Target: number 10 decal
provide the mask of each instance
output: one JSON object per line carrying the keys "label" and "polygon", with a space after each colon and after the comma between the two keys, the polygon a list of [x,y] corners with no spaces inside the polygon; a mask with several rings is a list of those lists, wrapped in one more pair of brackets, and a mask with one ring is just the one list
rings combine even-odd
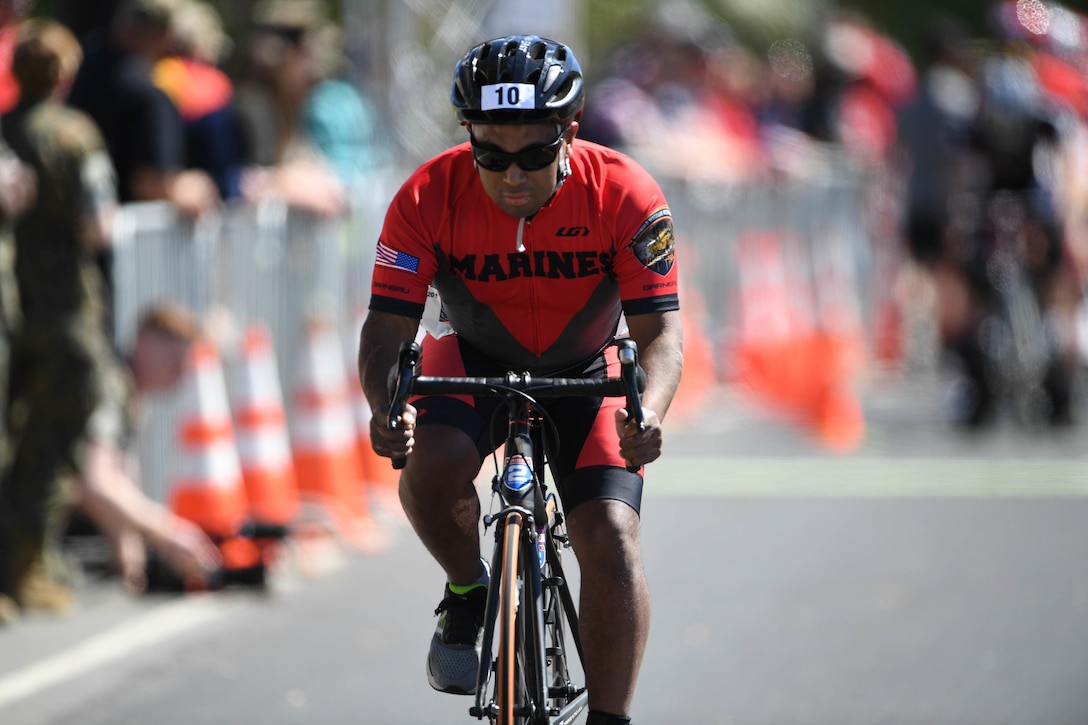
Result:
{"label": "number 10 decal", "polygon": [[534,88],[533,84],[515,83],[498,83],[485,85],[481,88],[481,109],[485,111],[509,109],[534,109]]}

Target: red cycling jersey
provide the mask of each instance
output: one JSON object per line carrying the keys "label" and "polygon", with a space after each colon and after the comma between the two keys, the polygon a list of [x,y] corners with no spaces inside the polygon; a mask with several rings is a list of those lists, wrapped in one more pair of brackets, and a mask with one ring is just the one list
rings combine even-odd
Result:
{"label": "red cycling jersey", "polygon": [[477,176],[469,143],[458,145],[422,165],[399,190],[388,209],[378,245],[370,309],[421,318],[430,284],[437,289],[452,327],[463,340],[494,361],[534,372],[559,370],[595,355],[616,334],[621,312],[629,316],[679,309],[672,217],[663,194],[651,176],[630,157],[596,144],[577,140],[570,158],[571,172],[545,206],[532,217],[520,220],[505,213],[486,193]]}

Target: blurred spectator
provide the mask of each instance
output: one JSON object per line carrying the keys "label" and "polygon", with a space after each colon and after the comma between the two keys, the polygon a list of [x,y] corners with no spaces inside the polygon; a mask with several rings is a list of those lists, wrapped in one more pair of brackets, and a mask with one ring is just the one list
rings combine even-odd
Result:
{"label": "blurred spectator", "polygon": [[343,46],[341,29],[329,22],[314,31],[312,43],[316,53],[317,75],[319,79],[307,97],[303,111],[306,136],[330,163],[343,184],[351,190],[364,184],[372,173],[388,165],[390,158],[388,142],[383,133],[380,115],[371,100],[346,79],[348,62]]}
{"label": "blurred spectator", "polygon": [[816,83],[816,71],[812,54],[805,44],[795,38],[784,38],[776,41],[768,48],[768,71],[763,96],[757,104],[755,110],[758,120],[765,129],[776,128],[790,129],[808,135],[815,135],[816,122],[813,118]]}
{"label": "blurred spectator", "polygon": [[18,25],[33,7],[33,0],[0,0],[0,114],[7,113],[17,104],[19,96],[19,88],[11,72],[11,64],[18,31]]}
{"label": "blurred spectator", "polygon": [[[1013,264],[1027,281],[1041,311],[1042,340],[1036,353],[1044,360],[1039,382],[1045,396],[1040,417],[1055,425],[1072,423],[1073,368],[1075,364],[1072,326],[1079,291],[1070,287],[1077,284],[1071,274],[1057,205],[1052,162],[1058,149],[1064,146],[1069,109],[1049,95],[1041,83],[1033,62],[1046,39],[1050,15],[1044,4],[996,2],[991,16],[999,47],[984,59],[980,68],[981,105],[973,145],[985,162],[987,175],[981,191],[981,227],[972,287],[985,311],[1004,298],[1005,285],[991,272],[999,264]],[[985,329],[973,328],[962,342],[974,355],[979,347],[986,353]],[[982,402],[995,393],[985,390],[986,380],[971,380]]]}
{"label": "blurred spectator", "polygon": [[322,215],[338,215],[346,209],[347,198],[346,189],[330,162],[307,135],[305,112],[311,93],[321,78],[318,47],[319,31],[328,24],[321,4],[311,0],[263,0],[254,7],[253,28],[239,53],[237,69],[234,74],[236,86],[235,106],[241,125],[247,168],[243,181],[243,195],[252,201],[273,197],[282,199],[291,206]]}
{"label": "blurred spectator", "polygon": [[584,113],[579,136],[628,152],[650,167],[680,176],[707,179],[743,179],[759,172],[763,165],[757,124],[751,108],[762,68],[754,56],[736,42],[730,29],[697,4],[681,0],[673,0],[654,9],[650,31],[630,45],[618,49],[609,74],[595,89]]}
{"label": "blurred spectator", "polygon": [[827,140],[819,135],[825,128],[822,117],[822,99],[817,91],[820,85],[815,60],[807,45],[794,38],[782,38],[771,44],[767,51],[767,69],[761,95],[755,99],[753,111],[760,126],[760,132],[768,163],[772,169],[794,176],[809,177],[825,173],[826,168],[818,141]]}
{"label": "blurred spectator", "polygon": [[[15,244],[13,230],[14,221],[30,207],[36,195],[37,179],[30,167],[20,161],[5,143],[0,142],[0,491],[14,452],[7,425],[12,342],[21,325],[21,309],[15,272]],[[0,624],[17,615],[15,602],[0,591]]]}
{"label": "blurred spectator", "polygon": [[896,143],[896,112],[914,95],[916,83],[915,71],[905,51],[889,37],[877,31],[863,13],[840,9],[824,29],[824,52],[829,62],[827,70],[831,76],[826,119],[829,139],[840,144],[857,159],[867,164],[878,164],[886,160]]}
{"label": "blurred spectator", "polygon": [[19,157],[33,168],[40,181],[36,202],[16,224],[16,273],[25,321],[15,340],[12,373],[11,431],[16,445],[14,459],[0,493],[0,591],[24,609],[60,612],[72,606],[71,579],[61,552],[62,536],[68,515],[79,502],[108,534],[120,536],[126,527],[136,528],[187,574],[199,574],[214,557],[192,528],[141,497],[117,453],[131,424],[129,382],[105,332],[103,278],[93,255],[110,244],[110,228],[116,197],[113,171],[100,133],[88,116],[62,103],[81,61],[80,45],[68,29],[53,20],[29,20],[21,26],[13,67],[23,93],[18,107],[3,118],[3,136]]}
{"label": "blurred spectator", "polygon": [[185,168],[184,130],[179,112],[167,95],[152,83],[151,68],[171,47],[173,22],[179,10],[188,0],[125,0],[118,9],[108,34],[87,45],[87,56],[70,95],[70,104],[88,113],[101,129],[118,175],[119,196],[122,202],[156,200],[168,200],[186,215],[194,217],[215,207],[220,201],[215,185],[205,172]]}
{"label": "blurred spectator", "polygon": [[[1079,290],[1088,289],[1088,16],[1061,6],[1054,6],[1045,46],[1033,55],[1033,63],[1043,88],[1055,102],[1069,110],[1064,116],[1068,125],[1063,134],[1063,146],[1055,158],[1056,166],[1057,203],[1062,222],[1066,246],[1070,254]],[[1088,363],[1088,337],[1082,337],[1080,342],[1084,347],[1083,359]],[[1084,324],[1088,325],[1088,304],[1083,307]]]}
{"label": "blurred spectator", "polygon": [[716,175],[712,169],[716,165],[731,169],[729,176],[735,179],[751,179],[761,177],[766,168],[766,157],[759,120],[755,110],[763,100],[768,68],[755,53],[738,43],[708,50],[706,89],[700,104],[705,114],[702,124],[706,132],[700,140],[706,151],[710,153],[709,168],[703,171],[704,176],[724,176],[719,169]]}
{"label": "blurred spectator", "polygon": [[[8,395],[7,387],[10,358],[10,340],[19,324],[21,316],[14,270],[14,242],[12,231],[13,220],[21,215],[33,201],[36,191],[36,178],[31,169],[20,161],[5,144],[0,143],[0,476],[5,469],[8,456],[6,431],[4,421],[6,415]],[[19,88],[11,69],[19,24],[33,6],[33,0],[0,0],[0,115],[9,112],[18,102]]]}
{"label": "blurred spectator", "polygon": [[167,56],[156,62],[153,71],[153,80],[170,98],[178,108],[185,132],[186,167],[207,172],[215,182],[221,198],[228,199],[240,196],[243,159],[241,139],[232,107],[233,82],[218,66],[229,41],[217,11],[206,2],[184,3],[174,18],[173,44]]}
{"label": "blurred spectator", "polygon": [[[901,115],[899,136],[908,166],[905,233],[911,256],[932,274],[939,342],[957,361],[963,374],[953,413],[956,422],[973,427],[992,422],[1004,402],[1024,421],[1071,424],[1075,349],[1075,317],[1081,285],[1069,262],[1057,201],[1062,195],[1055,162],[1068,147],[1071,107],[1054,101],[1037,75],[1035,62],[1044,42],[1046,25],[1038,13],[1018,12],[1020,6],[1044,9],[1041,3],[1001,2],[993,6],[991,29],[997,42],[989,52],[970,54],[979,44],[971,43],[962,27],[945,20],[933,23],[918,97]],[[1027,309],[1038,309],[1038,316],[1022,330],[1015,323]]]}
{"label": "blurred spectator", "polygon": [[[982,98],[974,61],[969,52],[969,35],[965,26],[955,18],[932,17],[926,32],[918,91],[915,98],[903,108],[898,121],[898,146],[905,185],[903,232],[915,275],[906,278],[915,291],[909,298],[910,304],[932,299],[933,309],[921,311],[934,317],[939,345],[956,354],[967,378],[985,381],[986,371],[981,349],[963,344],[981,307],[973,298],[969,273],[977,242],[977,193],[985,177],[985,167],[972,145]],[[990,415],[989,385],[979,390],[978,409],[959,413],[965,422]]]}
{"label": "blurred spectator", "polygon": [[969,36],[966,27],[954,18],[933,18],[928,29],[918,92],[915,98],[903,108],[898,123],[898,143],[906,165],[906,236],[912,258],[930,270],[947,260],[946,241],[950,233],[950,215],[957,198],[977,188],[981,171],[971,149],[972,138],[980,103],[980,90],[976,81],[968,49]]}
{"label": "blurred spectator", "polygon": [[123,0],[52,0],[53,17],[70,29],[84,47],[101,41],[98,36],[108,34],[110,22]]}
{"label": "blurred spectator", "polygon": [[[179,112],[167,96],[151,80],[152,65],[170,48],[174,18],[181,7],[192,0],[122,0],[106,32],[86,36],[86,57],[69,96],[71,105],[89,114],[104,136],[110,158],[116,171],[119,198],[122,203],[159,200],[170,201],[184,216],[195,217],[217,206],[220,200],[215,184],[204,171],[185,169],[184,130]],[[112,310],[112,252],[106,249],[97,256],[107,287],[107,309]],[[112,314],[107,314],[105,323],[109,332],[113,332]]]}
{"label": "blurred spectator", "polygon": [[218,571],[221,562],[218,549],[199,527],[179,517],[145,495],[139,486],[136,456],[136,407],[141,396],[174,387],[182,377],[192,344],[202,336],[199,324],[187,309],[171,304],[158,304],[147,309],[140,320],[133,346],[121,370],[125,387],[117,389],[118,397],[94,411],[94,425],[89,427],[80,480],[80,504],[82,510],[111,542],[117,567],[126,588],[134,592],[143,591],[147,585],[146,551],[149,547],[187,586],[200,588]]}

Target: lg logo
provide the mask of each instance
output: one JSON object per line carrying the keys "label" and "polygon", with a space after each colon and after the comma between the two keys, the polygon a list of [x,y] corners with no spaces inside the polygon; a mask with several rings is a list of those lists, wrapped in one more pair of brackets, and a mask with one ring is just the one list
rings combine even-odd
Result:
{"label": "lg logo", "polygon": [[557,230],[556,235],[562,237],[582,237],[589,236],[590,231],[587,227],[581,226],[575,226],[571,227],[561,227]]}

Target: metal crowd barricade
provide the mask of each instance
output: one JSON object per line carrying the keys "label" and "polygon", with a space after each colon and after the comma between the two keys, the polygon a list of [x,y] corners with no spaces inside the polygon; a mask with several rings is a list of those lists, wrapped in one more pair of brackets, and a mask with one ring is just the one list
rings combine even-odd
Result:
{"label": "metal crowd barricade", "polygon": [[[349,250],[373,248],[374,238],[360,238],[374,228],[374,221],[360,216],[374,211],[365,207],[345,218],[323,218],[290,209],[280,202],[228,205],[220,212],[194,221],[184,218],[165,202],[124,205],[116,221],[113,271],[116,345],[123,354],[130,349],[141,313],[161,300],[184,304],[228,341],[221,353],[227,366],[236,362],[241,351],[229,341],[238,341],[248,325],[259,321],[270,331],[274,344],[281,383],[288,399],[307,322],[318,318],[346,336],[346,350],[353,351],[357,320],[353,310],[364,288],[369,288],[369,271],[361,272],[363,262],[344,263],[367,254],[348,254]],[[139,453],[144,488],[157,500],[165,500],[170,478],[177,465],[176,422],[180,402],[173,391],[144,400]]]}
{"label": "metal crowd barricade", "polygon": [[[857,324],[861,331],[869,330],[872,268],[870,230],[866,220],[864,173],[844,163],[817,178],[781,177],[758,183],[738,183],[686,180],[655,173],[672,209],[681,261],[681,273],[689,302],[699,301],[702,308],[701,324],[713,350],[727,353],[735,348],[743,332],[740,327],[742,276],[761,272],[740,267],[737,247],[748,234],[765,234],[776,239],[791,277],[804,283],[785,291],[798,315],[808,316],[814,326],[842,323]],[[733,362],[728,355],[717,355],[719,380],[729,379]],[[855,318],[845,321],[819,312],[833,304],[842,308],[838,312]]]}

